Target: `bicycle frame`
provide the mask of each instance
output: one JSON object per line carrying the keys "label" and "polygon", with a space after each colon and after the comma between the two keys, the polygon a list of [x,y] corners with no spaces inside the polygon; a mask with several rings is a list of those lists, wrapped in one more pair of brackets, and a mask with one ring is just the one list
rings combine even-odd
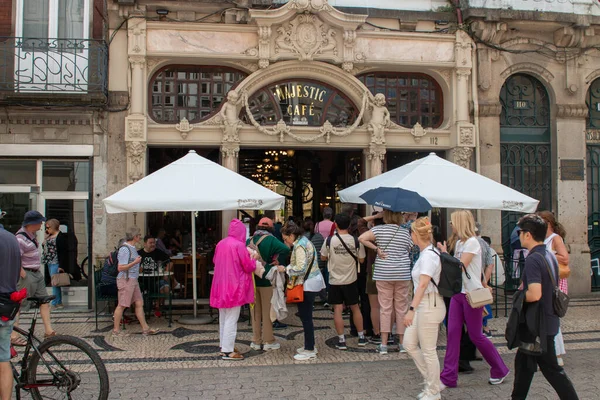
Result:
{"label": "bicycle frame", "polygon": [[[24,354],[21,360],[17,362],[21,367],[20,375],[17,371],[13,363],[11,361],[11,367],[13,372],[13,376],[16,383],[15,387],[16,391],[16,399],[20,400],[20,390],[28,390],[41,387],[56,386],[57,376],[41,354],[37,347],[43,343],[34,334],[39,309],[36,306],[30,327],[27,331],[18,327],[13,327],[14,331],[27,338],[27,343],[25,347]],[[27,381],[29,365],[28,367],[29,354],[32,349],[36,352],[53,378],[47,380],[39,381],[34,384],[29,384]],[[49,350],[48,353],[52,358],[60,367],[64,368],[64,366]]]}

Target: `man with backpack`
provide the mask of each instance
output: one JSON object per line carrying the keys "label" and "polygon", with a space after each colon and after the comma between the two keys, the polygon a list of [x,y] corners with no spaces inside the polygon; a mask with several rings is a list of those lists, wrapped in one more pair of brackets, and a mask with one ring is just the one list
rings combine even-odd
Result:
{"label": "man with backpack", "polygon": [[517,232],[521,245],[529,251],[523,271],[522,280],[522,289],[525,294],[525,303],[538,303],[542,305],[542,319],[545,319],[545,324],[539,326],[545,328],[545,346],[538,354],[519,348],[515,358],[515,376],[512,394],[512,399],[526,399],[528,394],[532,379],[538,367],[557,393],[561,400],[577,400],[578,396],[571,381],[564,370],[558,363],[555,351],[554,337],[558,332],[560,325],[560,320],[554,306],[558,277],[558,263],[553,255],[547,251],[544,242],[547,230],[547,224],[542,218],[534,214],[529,214],[521,218],[517,225]]}
{"label": "man with backpack", "polygon": [[342,313],[345,305],[350,307],[352,311],[352,316],[359,335],[358,345],[362,347],[367,343],[363,326],[363,320],[359,304],[359,293],[357,281],[357,276],[360,263],[364,262],[365,254],[364,246],[358,243],[358,239],[348,233],[351,220],[350,216],[346,214],[336,214],[335,221],[336,233],[327,239],[321,250],[321,259],[328,261],[328,266],[330,282],[329,297],[328,302],[334,306],[334,322],[338,340],[336,347],[341,350],[347,349],[344,331],[344,325]]}
{"label": "man with backpack", "polygon": [[265,271],[261,277],[254,275],[255,283],[255,301],[254,306],[251,310],[253,339],[250,345],[253,350],[260,350],[262,345],[262,350],[275,350],[280,348],[280,344],[276,342],[273,332],[273,325],[271,321],[271,300],[273,296],[273,288],[270,281],[265,278],[273,266],[286,263],[290,250],[286,245],[278,240],[273,234],[273,222],[270,218],[264,217],[258,222],[257,229],[252,237],[248,239],[246,245],[252,249],[258,251],[260,256],[259,260],[265,265]]}

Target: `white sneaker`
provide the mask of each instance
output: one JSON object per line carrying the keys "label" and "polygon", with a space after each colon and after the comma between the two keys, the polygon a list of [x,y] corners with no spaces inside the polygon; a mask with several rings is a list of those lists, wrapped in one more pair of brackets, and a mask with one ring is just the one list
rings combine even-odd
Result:
{"label": "white sneaker", "polygon": [[441,382],[440,381],[439,390],[440,393],[447,388],[447,386]]}
{"label": "white sneaker", "polygon": [[251,349],[259,351],[261,350],[261,345],[259,344],[257,344],[253,342],[252,341],[250,345]]}
{"label": "white sneaker", "polygon": [[407,353],[407,352],[404,348],[402,344],[399,344],[399,352],[402,353]]}
{"label": "white sneaker", "polygon": [[491,378],[489,379],[489,383],[492,385],[498,385],[503,383],[506,378],[507,378],[510,373],[510,370],[504,377],[500,378]]}
{"label": "white sneaker", "polygon": [[298,361],[307,361],[312,360],[317,358],[317,353],[315,352],[304,351],[301,353],[297,353],[299,354],[294,355],[294,359]]}
{"label": "white sneaker", "polygon": [[[304,348],[305,347],[301,347],[296,349],[297,354],[300,354],[306,352]],[[315,354],[318,354],[318,351],[316,346],[315,345],[314,350],[313,350]]]}
{"label": "white sneaker", "polygon": [[281,346],[279,342],[274,342],[270,344],[266,343],[263,346],[263,350],[276,350],[280,349]]}

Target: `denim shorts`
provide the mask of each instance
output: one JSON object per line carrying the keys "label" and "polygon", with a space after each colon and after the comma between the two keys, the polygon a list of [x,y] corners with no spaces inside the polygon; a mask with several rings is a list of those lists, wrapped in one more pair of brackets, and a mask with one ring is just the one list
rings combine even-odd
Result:
{"label": "denim shorts", "polygon": [[4,321],[0,320],[0,362],[6,362],[10,361],[11,356],[10,351],[11,337],[11,333],[13,328],[14,320]]}

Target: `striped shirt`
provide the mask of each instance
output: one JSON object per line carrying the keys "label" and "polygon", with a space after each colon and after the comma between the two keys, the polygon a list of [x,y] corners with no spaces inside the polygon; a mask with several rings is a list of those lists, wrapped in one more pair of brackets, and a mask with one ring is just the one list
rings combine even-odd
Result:
{"label": "striped shirt", "polygon": [[16,234],[17,241],[19,245],[21,256],[21,265],[24,269],[38,271],[41,266],[41,257],[37,240],[35,234],[31,234],[21,227]]}
{"label": "striped shirt", "polygon": [[[117,258],[118,258],[118,265],[125,265],[130,263],[138,257],[137,251],[135,247],[128,244],[129,243],[124,243],[122,247],[119,250]],[[127,271],[120,271],[116,279],[126,278],[130,278],[137,279],[139,275],[140,263],[138,263],[130,268],[127,275]]]}
{"label": "striped shirt", "polygon": [[400,281],[411,280],[411,272],[410,274],[411,261],[409,256],[410,250],[413,244],[408,229],[403,228],[393,224],[384,224],[386,225],[374,226],[371,230],[375,236],[377,246],[386,254],[386,258],[382,259],[378,256],[375,261],[373,275],[373,280],[378,281]]}

